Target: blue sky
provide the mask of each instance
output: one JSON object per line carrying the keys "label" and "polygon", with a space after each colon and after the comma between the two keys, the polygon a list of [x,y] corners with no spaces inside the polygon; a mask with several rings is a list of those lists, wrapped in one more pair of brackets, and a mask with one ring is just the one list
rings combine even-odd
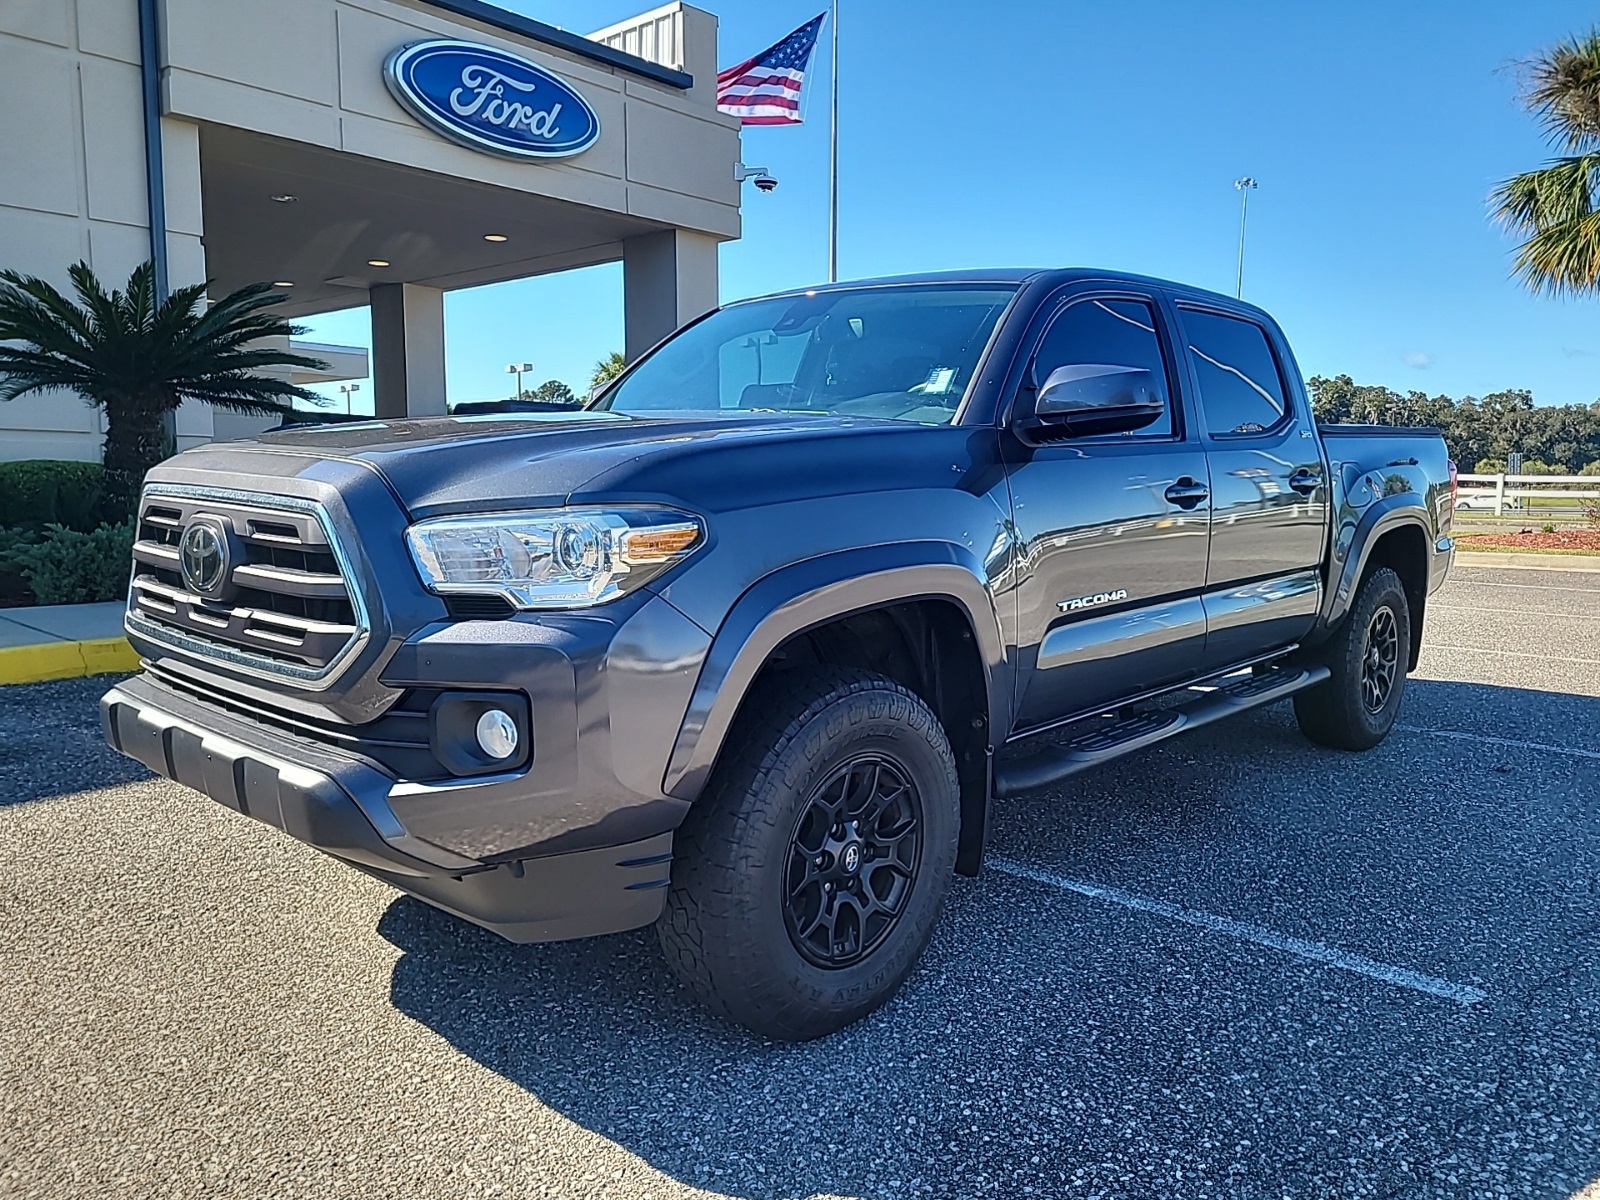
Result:
{"label": "blue sky", "polygon": [[[1347,372],[1359,381],[1457,396],[1527,386],[1542,404],[1600,399],[1600,302],[1534,298],[1509,277],[1512,243],[1488,221],[1486,197],[1495,183],[1552,155],[1533,120],[1516,105],[1515,61],[1599,19],[1596,9],[1557,0],[1359,0],[1335,5],[1234,0],[989,0],[841,0],[841,276],[846,277],[983,265],[1094,265],[1147,273],[1232,292],[1240,205],[1233,179],[1253,175],[1244,293],[1283,323],[1306,375]],[[593,362],[623,342],[620,266],[454,293],[447,297],[448,374],[452,401],[509,394],[505,363],[533,359],[536,379],[560,377],[582,390]],[[721,288],[725,300],[826,278],[827,31],[813,66],[805,127],[745,130],[743,160],[770,167],[782,184],[772,196],[746,191],[743,239],[721,248]],[[749,56],[813,16],[827,0],[702,0],[721,17],[721,66]],[[508,0],[506,6],[579,33],[647,9],[649,0]],[[370,336],[365,310],[311,319],[314,338],[362,343]]]}

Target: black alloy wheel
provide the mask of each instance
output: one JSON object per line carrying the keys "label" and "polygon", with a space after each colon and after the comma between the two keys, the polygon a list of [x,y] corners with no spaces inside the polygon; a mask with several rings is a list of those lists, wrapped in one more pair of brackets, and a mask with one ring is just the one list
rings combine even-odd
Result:
{"label": "black alloy wheel", "polygon": [[1377,715],[1383,711],[1393,690],[1398,670],[1400,644],[1397,621],[1392,609],[1386,605],[1376,608],[1367,626],[1361,678],[1363,702],[1368,713]]}
{"label": "black alloy wheel", "polygon": [[1326,666],[1329,679],[1294,696],[1294,709],[1301,729],[1310,740],[1329,747],[1351,750],[1367,750],[1382,742],[1397,721],[1405,690],[1413,639],[1413,615],[1406,588],[1393,568],[1381,567],[1371,570],[1358,587],[1349,612],[1325,642],[1303,653],[1297,660],[1304,664]]}
{"label": "black alloy wheel", "polygon": [[706,1008],[764,1037],[797,1042],[832,1033],[876,1010],[896,993],[927,945],[951,882],[961,822],[961,791],[952,748],[939,720],[924,701],[897,680],[855,668],[816,664],[769,672],[748,698],[704,795],[695,802],[675,837],[671,884],[657,931],[671,968]]}
{"label": "black alloy wheel", "polygon": [[922,803],[914,782],[900,765],[883,756],[867,754],[846,761],[813,791],[797,818],[790,842],[784,897],[785,922],[796,949],[812,964],[827,969],[845,969],[871,954],[892,933],[907,905],[921,860]]}

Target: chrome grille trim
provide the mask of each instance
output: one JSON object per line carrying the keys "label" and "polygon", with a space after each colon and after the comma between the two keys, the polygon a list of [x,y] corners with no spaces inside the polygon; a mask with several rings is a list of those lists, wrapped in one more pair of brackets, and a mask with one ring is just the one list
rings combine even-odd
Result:
{"label": "chrome grille trim", "polygon": [[[248,605],[222,606],[158,579],[148,568],[173,572],[178,566],[177,548],[141,538],[134,547],[134,568],[125,623],[129,632],[204,662],[220,662],[244,674],[319,691],[331,685],[369,641],[372,621],[352,564],[326,509],[316,501],[248,491],[172,484],[154,484],[141,497],[137,522],[180,531],[186,522],[162,510],[161,500],[176,502],[181,512],[198,504],[249,510],[237,531],[243,543],[261,547],[305,545],[310,552],[324,549],[277,533],[254,530],[254,523],[271,524],[272,512],[312,518],[338,569],[337,575],[260,562],[235,564],[230,574],[236,585],[308,601],[348,599],[354,623],[332,622]],[[271,656],[266,650],[288,653],[340,638],[343,644],[321,666]],[[195,625],[217,629],[217,638],[196,635]],[[161,618],[188,623],[188,630]]]}

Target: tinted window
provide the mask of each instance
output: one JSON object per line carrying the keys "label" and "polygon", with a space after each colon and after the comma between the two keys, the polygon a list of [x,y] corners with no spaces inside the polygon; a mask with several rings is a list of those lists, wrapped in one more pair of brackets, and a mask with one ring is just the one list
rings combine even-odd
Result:
{"label": "tinted window", "polygon": [[804,414],[828,413],[941,424],[952,421],[994,327],[1015,293],[1010,287],[963,285],[896,285],[833,290],[734,304],[685,329],[654,352],[597,401],[594,407],[628,413],[670,411],[753,411]]}
{"label": "tinted window", "polygon": [[1281,423],[1288,411],[1282,380],[1265,331],[1253,322],[1186,309],[1182,318],[1199,380],[1200,401],[1207,429],[1213,434],[1247,434],[1264,432]]}
{"label": "tinted window", "polygon": [[[1168,394],[1168,376],[1156,328],[1155,313],[1149,304],[1136,301],[1100,299],[1076,302],[1058,317],[1046,333],[1035,359],[1039,378],[1060,367],[1089,364],[1141,367],[1150,371],[1162,393]],[[1171,436],[1174,428],[1169,395],[1167,408],[1156,421],[1138,430],[1133,436]]]}

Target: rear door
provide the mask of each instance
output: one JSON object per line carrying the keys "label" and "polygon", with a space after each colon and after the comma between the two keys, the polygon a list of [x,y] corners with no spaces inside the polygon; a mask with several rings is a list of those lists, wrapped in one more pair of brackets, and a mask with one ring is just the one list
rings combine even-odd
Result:
{"label": "rear door", "polygon": [[[1190,675],[1199,666],[1205,639],[1204,613],[1199,597],[1205,581],[1210,505],[1206,455],[1192,428],[1171,314],[1156,294],[1135,288],[1076,285],[1055,301],[1028,354],[1038,379],[1057,367],[1092,363],[1144,368],[1166,383],[1167,410],[1154,424],[1130,434],[1061,439],[1030,446],[1008,431],[1004,434],[1016,538],[1022,550],[1013,581],[1019,658],[1017,729],[1036,728]],[[1032,388],[1023,388],[1012,407],[1013,421],[1032,415]]]}
{"label": "rear door", "polygon": [[1199,427],[1211,470],[1212,527],[1204,596],[1208,635],[1205,657],[1207,670],[1218,669],[1290,644],[1310,630],[1320,603],[1328,524],[1328,488],[1322,450],[1298,372],[1280,333],[1246,307],[1233,310],[1215,303],[1178,299],[1177,308],[1189,374],[1198,403]]}

